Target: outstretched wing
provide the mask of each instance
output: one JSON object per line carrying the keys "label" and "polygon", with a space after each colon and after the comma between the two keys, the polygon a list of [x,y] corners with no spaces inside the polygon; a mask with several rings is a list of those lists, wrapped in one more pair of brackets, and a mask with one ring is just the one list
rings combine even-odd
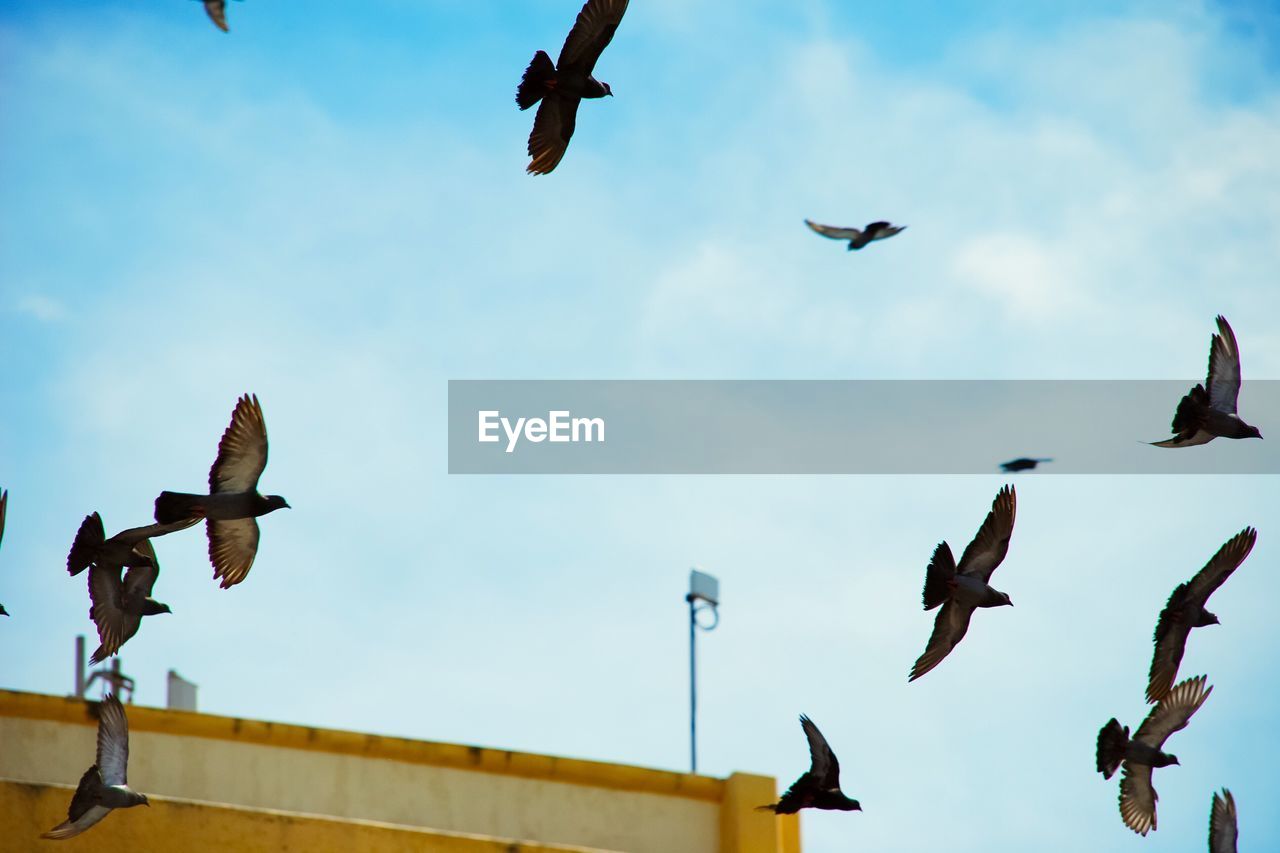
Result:
{"label": "outstretched wing", "polygon": [[1203,607],[1208,599],[1226,580],[1250,553],[1256,541],[1257,531],[1251,527],[1247,527],[1223,545],[1210,560],[1187,584],[1188,592]]}
{"label": "outstretched wing", "polygon": [[810,774],[824,788],[839,788],[839,763],[825,738],[811,719],[804,715],[800,715],[800,722],[808,740],[811,758]]}
{"label": "outstretched wing", "polygon": [[268,442],[264,416],[256,395],[246,394],[238,400],[232,419],[220,442],[217,457],[210,471],[209,486],[211,493],[255,491],[259,479],[267,463],[268,453]]}
{"label": "outstretched wing", "polygon": [[1128,761],[1124,763],[1124,774],[1120,784],[1119,809],[1125,824],[1135,832],[1143,836],[1156,827],[1156,801],[1158,797],[1152,785],[1152,769],[1151,765],[1137,764]]}
{"label": "outstretched wing", "polygon": [[587,75],[591,74],[598,59],[611,40],[628,6],[628,0],[587,0],[567,37],[557,61],[557,69],[562,72],[568,69]]}
{"label": "outstretched wing", "polygon": [[1220,315],[1216,317],[1219,333],[1212,336],[1211,345],[1208,378],[1206,383],[1211,407],[1217,411],[1233,414],[1237,412],[1237,402],[1241,379],[1241,372],[1238,347],[1234,333],[1224,317]]}
{"label": "outstretched wing", "polygon": [[993,501],[992,508],[975,537],[965,549],[957,568],[958,573],[976,577],[988,583],[993,572],[1006,556],[1016,514],[1016,493],[1012,486],[1006,484]]}
{"label": "outstretched wing", "polygon": [[974,607],[953,600],[947,600],[936,615],[934,628],[926,649],[914,665],[908,680],[913,681],[936,667],[954,648],[964,636],[967,631]]}
{"label": "outstretched wing", "polygon": [[[116,534],[112,539],[134,546],[140,546],[134,550],[142,551],[141,544],[150,539],[188,528],[199,521],[198,516],[167,523],[156,523],[124,530]],[[153,557],[155,552],[150,550],[151,546],[147,544],[146,549]]]}
{"label": "outstretched wing", "polygon": [[0,543],[3,539],[7,506],[7,490],[0,490]]}
{"label": "outstretched wing", "polygon": [[1203,675],[1180,682],[1152,710],[1133,736],[1133,740],[1160,749],[1171,734],[1185,728],[1193,714],[1199,709],[1212,691],[1212,687],[1205,688],[1207,677]]}
{"label": "outstretched wing", "polygon": [[244,580],[253,564],[258,546],[260,531],[254,518],[229,520],[208,520],[209,557],[214,568],[214,579],[221,579],[221,587],[225,589]]}
{"label": "outstretched wing", "polygon": [[574,97],[566,97],[550,92],[541,101],[528,142],[528,154],[532,158],[525,171],[530,174],[547,174],[554,170],[563,157],[576,126],[576,113],[581,99]]}
{"label": "outstretched wing", "polygon": [[831,239],[850,240],[855,240],[861,237],[863,232],[859,229],[855,228],[845,228],[820,224],[807,219],[803,220],[807,226],[816,233]]}
{"label": "outstretched wing", "polygon": [[1192,627],[1182,615],[1186,599],[1186,584],[1181,584],[1175,590],[1159,617],[1155,633],[1155,643],[1146,696],[1146,702],[1157,702],[1167,695],[1172,686],[1185,650],[1185,645]]}
{"label": "outstretched wing", "polygon": [[1214,794],[1212,804],[1209,834],[1209,853],[1237,853],[1237,841],[1238,831],[1236,806],[1231,792],[1224,788],[1221,796]]}
{"label": "outstretched wing", "polygon": [[97,764],[104,783],[108,785],[127,785],[128,739],[128,725],[123,707],[114,694],[108,694],[99,705],[99,722],[97,742]]}
{"label": "outstretched wing", "polygon": [[229,31],[225,16],[226,5],[225,0],[204,0],[204,7],[209,17],[216,26],[225,33]]}

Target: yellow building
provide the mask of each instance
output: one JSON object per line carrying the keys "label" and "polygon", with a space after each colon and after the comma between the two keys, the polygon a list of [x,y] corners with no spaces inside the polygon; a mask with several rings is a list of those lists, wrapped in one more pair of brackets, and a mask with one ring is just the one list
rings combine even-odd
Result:
{"label": "yellow building", "polygon": [[52,850],[59,845],[108,853],[223,851],[229,853],[441,851],[455,853],[800,853],[798,821],[754,809],[776,797],[775,779],[737,772],[724,779],[573,759],[287,725],[128,705],[131,738],[128,782],[150,797],[151,806],[117,811],[86,834],[66,842],[40,841],[39,834],[64,820],[74,786],[94,758],[97,719],[82,700],[0,690],[0,851]]}

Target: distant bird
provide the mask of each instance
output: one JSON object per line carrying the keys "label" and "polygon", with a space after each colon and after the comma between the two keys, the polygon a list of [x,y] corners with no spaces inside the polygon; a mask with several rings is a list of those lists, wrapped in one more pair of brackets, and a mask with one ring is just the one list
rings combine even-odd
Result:
{"label": "distant bird", "polygon": [[1241,371],[1239,349],[1234,333],[1224,317],[1220,315],[1216,318],[1219,334],[1212,335],[1207,380],[1203,385],[1198,384],[1179,402],[1171,427],[1175,437],[1150,444],[1160,447],[1183,447],[1205,444],[1217,437],[1237,439],[1253,437],[1262,438],[1259,429],[1246,423],[1237,415],[1237,402],[1241,381]]}
{"label": "distant bird", "polygon": [[146,796],[133,790],[127,785],[128,741],[128,726],[123,707],[114,695],[110,694],[98,705],[98,727],[96,763],[85,772],[71,800],[67,820],[40,837],[47,839],[67,839],[86,831],[107,816],[111,810],[149,804]]}
{"label": "distant bird", "polygon": [[564,155],[575,128],[577,111],[581,99],[613,96],[609,84],[597,81],[592,75],[595,64],[611,40],[628,6],[628,0],[587,0],[567,38],[555,65],[546,52],[539,50],[525,71],[517,90],[516,101],[522,111],[541,101],[528,142],[528,153],[532,159],[527,168],[529,174],[546,174],[554,170]]}
{"label": "distant bird", "polygon": [[1151,711],[1131,740],[1128,727],[1122,727],[1114,717],[1099,731],[1096,754],[1097,770],[1109,780],[1123,761],[1124,773],[1120,786],[1119,808],[1125,825],[1142,836],[1157,828],[1156,815],[1157,795],[1152,785],[1152,768],[1179,764],[1177,757],[1163,752],[1162,747],[1170,735],[1185,728],[1193,714],[1200,708],[1213,688],[1205,688],[1206,676],[1199,676],[1179,683]]}
{"label": "distant bird", "polygon": [[73,577],[92,565],[102,568],[118,570],[124,567],[132,568],[152,565],[154,552],[149,548],[140,547],[146,540],[190,527],[199,519],[184,518],[168,523],[153,524],[124,530],[106,540],[102,519],[96,510],[84,519],[76,535],[67,559],[67,571]]}
{"label": "distant bird", "polygon": [[1040,464],[1053,462],[1053,458],[1031,458],[1021,457],[1007,462],[1001,463],[1000,468],[1007,473],[1014,473],[1026,470],[1033,470]]}
{"label": "distant bird", "polygon": [[1253,528],[1247,527],[1225,544],[1191,580],[1177,586],[1160,614],[1154,636],[1155,649],[1150,670],[1146,698],[1147,702],[1156,702],[1165,696],[1173,684],[1184,653],[1186,642],[1193,628],[1219,624],[1218,617],[1205,608],[1208,599],[1225,581],[1249,554],[1256,541],[1257,533]]}
{"label": "distant bird", "polygon": [[1209,836],[1209,853],[1237,853],[1237,845],[1238,831],[1236,806],[1231,792],[1224,788],[1220,797],[1216,792],[1212,801]]}
{"label": "distant bird", "polygon": [[89,591],[92,604],[89,614],[96,626],[101,644],[89,659],[91,663],[96,664],[117,653],[121,646],[137,633],[143,616],[172,612],[168,605],[151,598],[152,589],[159,574],[159,564],[150,541],[144,539],[136,548],[150,558],[150,564],[133,567],[121,578],[121,567],[91,567],[89,571]]}
{"label": "distant bird", "polygon": [[256,396],[246,394],[239,399],[230,423],[221,440],[217,456],[209,475],[210,495],[162,492],[155,501],[155,519],[162,523],[178,523],[185,519],[206,518],[209,543],[209,554],[215,579],[221,579],[221,587],[225,589],[244,580],[253,564],[259,541],[259,527],[254,519],[280,508],[288,508],[289,504],[279,495],[264,496],[257,491],[258,481],[267,463],[268,443],[264,416]]}
{"label": "distant bird", "polygon": [[876,240],[886,239],[895,235],[904,230],[908,226],[895,226],[885,221],[878,221],[870,223],[862,229],[824,225],[805,219],[805,224],[816,233],[831,239],[848,240],[847,250],[858,250]]}
{"label": "distant bird", "polygon": [[783,794],[778,803],[760,806],[759,810],[768,810],[780,814],[793,814],[804,808],[847,811],[862,810],[859,802],[844,795],[840,789],[838,760],[816,725],[804,714],[799,719],[808,740],[812,766]]}
{"label": "distant bird", "polygon": [[226,20],[226,0],[203,0],[203,4],[209,17],[216,26],[224,32],[228,32],[229,30]]}
{"label": "distant bird", "polygon": [[[0,490],[0,542],[2,542],[4,530],[7,505],[7,490]],[[9,615],[2,605],[0,605],[0,615]]]}
{"label": "distant bird", "polygon": [[938,545],[927,569],[923,597],[925,611],[941,606],[926,649],[914,665],[908,680],[913,681],[936,667],[965,636],[974,609],[1013,605],[1008,595],[989,586],[989,578],[1006,556],[1016,516],[1016,493],[1012,486],[1005,485],[993,501],[992,508],[978,532],[964,552],[958,567],[946,540]]}

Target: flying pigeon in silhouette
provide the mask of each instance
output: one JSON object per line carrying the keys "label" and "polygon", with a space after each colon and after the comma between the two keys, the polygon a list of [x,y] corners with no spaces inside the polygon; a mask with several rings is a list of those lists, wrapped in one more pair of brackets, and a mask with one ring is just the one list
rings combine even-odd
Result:
{"label": "flying pigeon in silhouette", "polygon": [[1263,438],[1258,428],[1245,423],[1237,413],[1237,402],[1241,381],[1241,371],[1238,345],[1233,331],[1223,316],[1216,317],[1219,333],[1212,336],[1207,381],[1203,384],[1197,384],[1178,404],[1172,424],[1173,438],[1151,443],[1159,447],[1184,447],[1205,444],[1217,437],[1237,439],[1254,437]]}
{"label": "flying pigeon in silhouette", "polygon": [[203,4],[208,16],[217,27],[224,32],[228,32],[229,30],[226,20],[226,0],[203,0]]}
{"label": "flying pigeon in silhouette", "polygon": [[169,606],[150,597],[159,572],[159,564],[150,541],[144,539],[136,548],[150,559],[149,564],[131,567],[121,580],[121,567],[91,567],[89,571],[89,591],[92,604],[89,615],[96,626],[101,644],[89,659],[91,663],[96,664],[117,653],[121,646],[137,633],[143,616],[171,613]]}
{"label": "flying pigeon in silhouette", "polygon": [[1163,745],[1170,735],[1185,728],[1193,714],[1200,708],[1212,690],[1205,687],[1206,677],[1201,676],[1178,683],[1151,711],[1130,740],[1128,727],[1122,727],[1114,717],[1099,731],[1096,754],[1097,770],[1109,780],[1123,761],[1124,773],[1120,786],[1119,808],[1125,824],[1135,832],[1144,836],[1156,827],[1156,793],[1152,785],[1152,768],[1179,764],[1176,756],[1162,752]]}
{"label": "flying pigeon in silhouette", "polygon": [[1236,806],[1231,792],[1224,788],[1220,797],[1216,792],[1213,796],[1210,821],[1209,840],[1209,853],[1237,853],[1237,843],[1238,831]]}
{"label": "flying pigeon in silhouette", "polygon": [[1016,516],[1016,491],[1007,484],[997,495],[989,513],[975,537],[964,551],[958,567],[946,540],[937,546],[927,570],[923,596],[924,610],[929,610],[941,605],[927,648],[914,665],[909,677],[912,682],[937,666],[965,636],[974,609],[1013,605],[1008,595],[989,586],[989,578],[1006,556]]}
{"label": "flying pigeon in silhouette", "polygon": [[127,784],[126,776],[128,757],[128,726],[123,707],[114,695],[108,694],[98,707],[98,727],[96,763],[88,769],[82,777],[71,801],[67,820],[40,837],[47,839],[65,839],[73,837],[87,830],[107,816],[111,810],[149,804],[146,796],[131,789]]}
{"label": "flying pigeon in silhouette", "polygon": [[256,396],[246,394],[239,399],[230,423],[221,440],[217,457],[209,473],[210,495],[163,492],[155,500],[155,520],[162,523],[178,523],[184,519],[207,519],[210,562],[214,568],[214,579],[221,579],[221,587],[225,589],[244,580],[253,564],[259,541],[259,528],[255,518],[289,505],[281,495],[261,495],[257,490],[258,481],[267,463],[268,442],[264,416]]}
{"label": "flying pigeon in silhouette", "polygon": [[1007,473],[1014,473],[1029,470],[1034,470],[1039,464],[1052,462],[1053,458],[1031,458],[1021,457],[1016,459],[1001,463],[1000,468]]}
{"label": "flying pigeon in silhouette", "polygon": [[1205,566],[1190,580],[1177,586],[1160,614],[1154,636],[1155,649],[1150,670],[1146,698],[1148,702],[1156,702],[1165,696],[1172,686],[1185,650],[1185,646],[1192,629],[1220,623],[1216,615],[1206,609],[1207,600],[1248,556],[1256,541],[1256,530],[1247,527],[1221,547]]}
{"label": "flying pigeon in silhouette", "polygon": [[70,575],[75,576],[91,565],[110,570],[118,570],[123,567],[131,568],[152,565],[154,552],[149,548],[139,547],[148,539],[174,532],[191,526],[199,519],[183,518],[167,523],[160,523],[127,529],[116,534],[109,539],[105,538],[103,523],[99,513],[95,511],[84,519],[76,535],[67,559],[67,570]]}
{"label": "flying pigeon in silhouette", "polygon": [[601,54],[610,42],[627,8],[628,0],[587,0],[567,38],[555,65],[546,52],[539,50],[525,71],[517,90],[516,101],[522,111],[541,101],[528,142],[528,153],[532,159],[527,168],[529,174],[546,174],[554,170],[564,155],[575,129],[577,109],[582,98],[600,98],[613,95],[609,84],[598,81],[591,74]]}
{"label": "flying pigeon in silhouette", "polygon": [[847,811],[862,810],[859,802],[844,795],[840,789],[838,760],[816,725],[806,715],[800,715],[800,722],[808,740],[812,766],[783,795],[777,803],[757,807],[780,814],[793,814],[804,808]]}
{"label": "flying pigeon in silhouette", "polygon": [[859,250],[875,240],[887,239],[905,230],[906,226],[895,226],[885,221],[877,221],[866,225],[864,229],[838,227],[820,224],[805,218],[804,223],[816,233],[831,239],[848,240],[847,250]]}
{"label": "flying pigeon in silhouette", "polygon": [[[0,542],[2,542],[4,530],[7,505],[7,498],[8,494],[7,490],[0,490]],[[9,615],[2,605],[0,605],[0,615]]]}

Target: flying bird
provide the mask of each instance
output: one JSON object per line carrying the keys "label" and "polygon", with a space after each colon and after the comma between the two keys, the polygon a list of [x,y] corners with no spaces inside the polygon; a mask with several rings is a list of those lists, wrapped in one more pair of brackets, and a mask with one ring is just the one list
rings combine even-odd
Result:
{"label": "flying bird", "polygon": [[1222,546],[1210,560],[1191,580],[1177,586],[1159,616],[1154,636],[1155,647],[1150,670],[1146,698],[1147,702],[1157,702],[1166,695],[1174,683],[1187,640],[1193,628],[1220,624],[1217,616],[1206,609],[1207,600],[1248,556],[1256,541],[1257,533],[1252,527],[1247,527]]}
{"label": "flying bird", "polygon": [[136,548],[151,560],[148,564],[131,567],[121,580],[121,566],[90,567],[88,587],[92,604],[89,614],[96,626],[101,643],[90,659],[91,664],[96,664],[117,653],[121,646],[137,633],[143,616],[172,612],[168,605],[157,601],[150,596],[159,573],[159,564],[150,541],[144,539]]}
{"label": "flying bird", "polygon": [[[0,542],[2,542],[4,530],[7,505],[7,490],[0,490]],[[0,605],[0,615],[8,616],[9,615],[2,605]]]}
{"label": "flying bird", "polygon": [[111,810],[149,804],[147,797],[128,786],[126,776],[128,757],[128,726],[123,707],[113,694],[108,694],[98,707],[98,727],[96,763],[84,773],[70,803],[67,820],[42,835],[46,839],[67,839],[86,831],[107,816]]}
{"label": "flying bird", "polygon": [[210,494],[202,495],[164,491],[155,500],[155,520],[161,523],[179,523],[185,519],[206,518],[210,557],[215,579],[221,579],[221,587],[225,589],[244,580],[253,564],[259,541],[259,528],[255,518],[289,505],[281,495],[261,495],[257,490],[258,481],[267,463],[268,443],[264,416],[256,395],[245,394],[238,401],[231,420],[220,442],[217,456],[209,475]]}
{"label": "flying bird", "polygon": [[849,240],[847,250],[859,250],[873,241],[889,238],[904,230],[908,226],[895,226],[885,221],[878,221],[870,223],[862,229],[824,225],[805,219],[805,224],[816,233],[830,239]]}
{"label": "flying bird", "polygon": [[229,30],[226,20],[226,0],[203,0],[203,5],[208,16],[217,27],[224,32],[228,32]]}
{"label": "flying bird", "polygon": [[1119,808],[1123,820],[1130,829],[1143,836],[1157,828],[1156,815],[1157,794],[1152,785],[1152,768],[1179,764],[1177,757],[1162,751],[1164,743],[1172,734],[1185,728],[1193,714],[1201,707],[1213,688],[1205,688],[1206,675],[1179,682],[1151,711],[1130,740],[1128,727],[1122,727],[1114,717],[1101,729],[1098,736],[1096,758],[1097,770],[1109,780],[1123,761],[1124,773],[1120,786]]}
{"label": "flying bird", "polygon": [[1053,458],[1031,458],[1022,457],[999,464],[1001,468],[1005,473],[1014,473],[1029,470],[1033,470],[1040,464],[1053,462]]}
{"label": "flying bird", "polygon": [[812,766],[783,795],[777,803],[757,807],[778,814],[793,814],[804,808],[847,811],[862,810],[859,802],[846,796],[840,789],[838,760],[816,725],[804,714],[799,719],[808,740]]}
{"label": "flying bird", "polygon": [[965,550],[958,565],[946,540],[937,546],[927,570],[922,602],[926,611],[941,605],[926,650],[915,663],[909,677],[911,682],[935,668],[965,636],[974,609],[1013,605],[1008,595],[989,586],[989,578],[1006,556],[1016,516],[1016,493],[1012,486],[1005,485],[993,501],[992,508],[975,537]]}
{"label": "flying bird", "polygon": [[1220,315],[1216,318],[1219,334],[1212,335],[1207,379],[1204,384],[1198,384],[1179,402],[1172,423],[1173,438],[1150,443],[1159,447],[1184,447],[1205,444],[1217,437],[1237,439],[1255,437],[1262,439],[1260,431],[1242,420],[1236,411],[1241,379],[1239,349],[1234,333],[1224,317]]}
{"label": "flying bird", "polygon": [[1224,788],[1220,797],[1216,792],[1213,796],[1210,820],[1209,839],[1209,853],[1237,853],[1237,845],[1238,831],[1236,806],[1231,792]]}
{"label": "flying bird", "polygon": [[531,174],[546,174],[554,170],[564,155],[575,128],[577,111],[581,99],[612,96],[611,86],[594,79],[592,72],[601,54],[610,42],[627,8],[628,0],[587,0],[565,42],[555,64],[543,50],[537,51],[524,73],[515,100],[522,111],[541,101],[528,142],[528,154],[532,158],[526,171]]}
{"label": "flying bird", "polygon": [[152,565],[154,552],[148,547],[141,547],[146,540],[190,527],[199,519],[187,518],[123,530],[109,539],[105,538],[104,527],[99,513],[95,511],[84,519],[76,535],[67,558],[67,571],[73,577],[91,565],[109,570],[127,567],[132,568]]}

